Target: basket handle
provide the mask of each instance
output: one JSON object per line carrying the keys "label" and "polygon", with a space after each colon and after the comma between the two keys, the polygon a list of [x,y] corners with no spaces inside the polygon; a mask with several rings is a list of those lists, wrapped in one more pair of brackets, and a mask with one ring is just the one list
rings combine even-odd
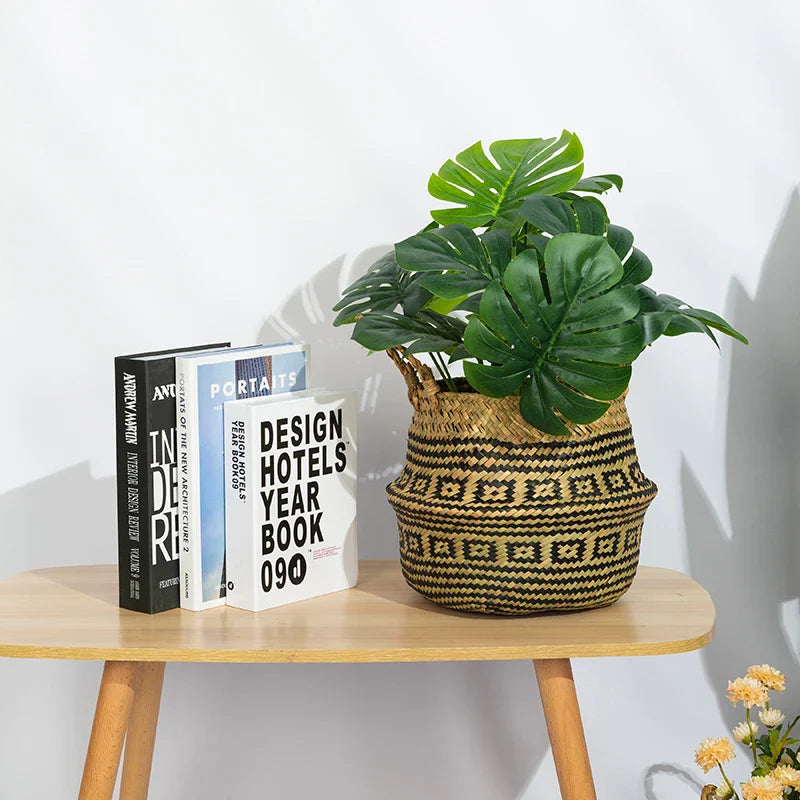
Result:
{"label": "basket handle", "polygon": [[405,348],[401,347],[387,349],[387,354],[400,371],[408,387],[408,398],[415,410],[420,408],[424,404],[435,403],[440,388],[430,367],[420,361],[413,356],[405,353]]}

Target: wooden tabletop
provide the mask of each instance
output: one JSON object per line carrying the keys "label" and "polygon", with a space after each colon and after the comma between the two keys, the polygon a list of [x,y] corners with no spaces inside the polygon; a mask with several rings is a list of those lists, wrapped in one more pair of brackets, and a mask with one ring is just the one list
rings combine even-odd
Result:
{"label": "wooden tabletop", "polygon": [[612,607],[582,612],[542,614],[519,618],[489,617],[446,610],[427,601],[405,585],[397,561],[361,561],[360,583],[356,588],[262,612],[255,613],[224,606],[197,613],[178,609],[150,616],[117,608],[117,571],[115,566],[89,566],[40,569],[0,581],[0,657],[187,662],[368,662],[497,660],[648,655],[683,652],[701,648],[712,639],[716,610],[707,592],[692,579],[668,569],[641,567],[630,591]]}

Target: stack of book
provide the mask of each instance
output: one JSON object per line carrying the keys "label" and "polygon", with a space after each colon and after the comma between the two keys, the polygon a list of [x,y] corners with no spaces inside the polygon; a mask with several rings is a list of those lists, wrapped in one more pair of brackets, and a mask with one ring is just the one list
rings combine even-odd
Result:
{"label": "stack of book", "polygon": [[227,342],[187,348],[122,356],[115,358],[119,572],[120,607],[152,614],[178,607],[199,611],[225,604],[256,611],[351,587],[357,582],[356,503],[356,415],[354,394],[309,389],[309,346],[292,344],[231,348]]}

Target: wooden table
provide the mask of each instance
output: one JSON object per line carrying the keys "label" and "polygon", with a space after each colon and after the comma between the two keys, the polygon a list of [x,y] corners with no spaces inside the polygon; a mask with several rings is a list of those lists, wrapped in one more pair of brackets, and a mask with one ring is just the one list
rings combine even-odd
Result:
{"label": "wooden table", "polygon": [[563,800],[597,800],[569,659],[577,657],[657,655],[689,651],[706,646],[713,634],[715,610],[708,593],[692,579],[668,569],[641,567],[630,591],[612,607],[577,613],[559,613],[516,618],[499,618],[448,611],[429,603],[406,585],[395,561],[364,561],[357,588],[259,613],[221,607],[202,612],[175,610],[151,616],[118,609],[116,566],[65,567],[31,571],[0,581],[0,656],[27,658],[86,659],[105,662],[78,800],[111,800],[124,746],[121,800],[143,800],[147,797],[165,662],[398,662],[533,659]]}

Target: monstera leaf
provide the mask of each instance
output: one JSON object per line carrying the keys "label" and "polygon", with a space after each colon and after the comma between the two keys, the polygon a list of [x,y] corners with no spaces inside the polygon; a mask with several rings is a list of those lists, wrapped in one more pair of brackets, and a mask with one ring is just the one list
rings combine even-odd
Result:
{"label": "monstera leaf", "polygon": [[576,134],[564,131],[559,138],[500,140],[488,146],[493,162],[486,154],[481,143],[477,142],[457,155],[455,161],[449,159],[429,181],[428,188],[432,197],[457,204],[461,207],[435,210],[431,212],[433,219],[443,225],[460,223],[473,228],[486,226],[517,208],[525,197],[535,194],[553,195],[572,189],[582,176],[583,148]]}
{"label": "monstera leaf", "polygon": [[398,306],[402,307],[405,314],[413,316],[431,299],[431,293],[417,283],[416,276],[398,267],[394,252],[389,252],[374,262],[367,272],[344,290],[342,299],[332,308],[338,313],[333,324],[337,326],[354,322],[358,316],[375,311],[394,311]]}
{"label": "monstera leaf", "polygon": [[[620,284],[639,284],[647,280],[652,274],[652,264],[647,256],[633,245],[634,237],[630,231],[618,225],[608,224],[604,206],[596,198],[583,198],[569,193],[564,197],[533,197],[525,199],[519,211],[521,218],[551,237],[566,232],[579,232],[606,236],[609,244],[623,263],[623,274]],[[548,241],[547,237],[532,233],[528,238],[528,243],[543,253]]]}
{"label": "monstera leaf", "polygon": [[463,341],[471,356],[486,363],[464,362],[465,377],[476,391],[496,398],[520,391],[520,409],[523,417],[541,431],[556,435],[570,434],[562,419],[585,424],[599,418],[608,409],[608,402],[623,393],[631,375],[630,363],[642,350],[641,328],[632,321],[639,310],[639,297],[633,285],[618,286],[624,270],[618,256],[602,237],[566,232],[551,239],[544,252],[544,269],[549,291],[549,301],[535,252],[528,249],[512,260],[505,272],[503,289],[496,281],[483,292],[479,315],[469,320]]}
{"label": "monstera leaf", "polygon": [[407,355],[423,352],[451,352],[462,343],[466,325],[462,320],[446,316],[424,308],[413,317],[388,311],[370,313],[363,316],[356,322],[351,338],[374,352],[406,345]]}
{"label": "monstera leaf", "polygon": [[519,215],[522,220],[552,236],[567,232],[579,232],[595,235],[605,235],[608,219],[605,208],[601,202],[595,198],[585,198],[566,192],[564,196],[534,196],[524,200],[519,210]]}
{"label": "monstera leaf", "polygon": [[662,335],[673,336],[694,332],[704,333],[718,344],[713,328],[748,345],[748,339],[718,315],[708,310],[695,308],[675,296],[664,294],[658,294],[647,286],[640,285],[636,288],[640,299],[640,311],[637,318],[643,333],[643,345],[649,345]]}
{"label": "monstera leaf", "polygon": [[456,300],[486,287],[494,280],[502,280],[503,273],[511,258],[511,235],[505,230],[490,231],[478,236],[469,227],[459,224],[453,224],[411,237],[395,245],[396,261],[402,269],[418,273],[415,280],[417,285],[426,289],[443,300]]}
{"label": "monstera leaf", "polygon": [[621,192],[623,185],[623,180],[621,176],[616,174],[604,174],[601,175],[583,178],[575,184],[574,190],[579,191],[601,194],[615,188]]}
{"label": "monstera leaf", "polygon": [[611,223],[608,227],[607,236],[608,242],[620,258],[623,264],[623,276],[620,283],[627,284],[641,284],[652,275],[652,263],[646,255],[633,245],[634,237],[629,230]]}

